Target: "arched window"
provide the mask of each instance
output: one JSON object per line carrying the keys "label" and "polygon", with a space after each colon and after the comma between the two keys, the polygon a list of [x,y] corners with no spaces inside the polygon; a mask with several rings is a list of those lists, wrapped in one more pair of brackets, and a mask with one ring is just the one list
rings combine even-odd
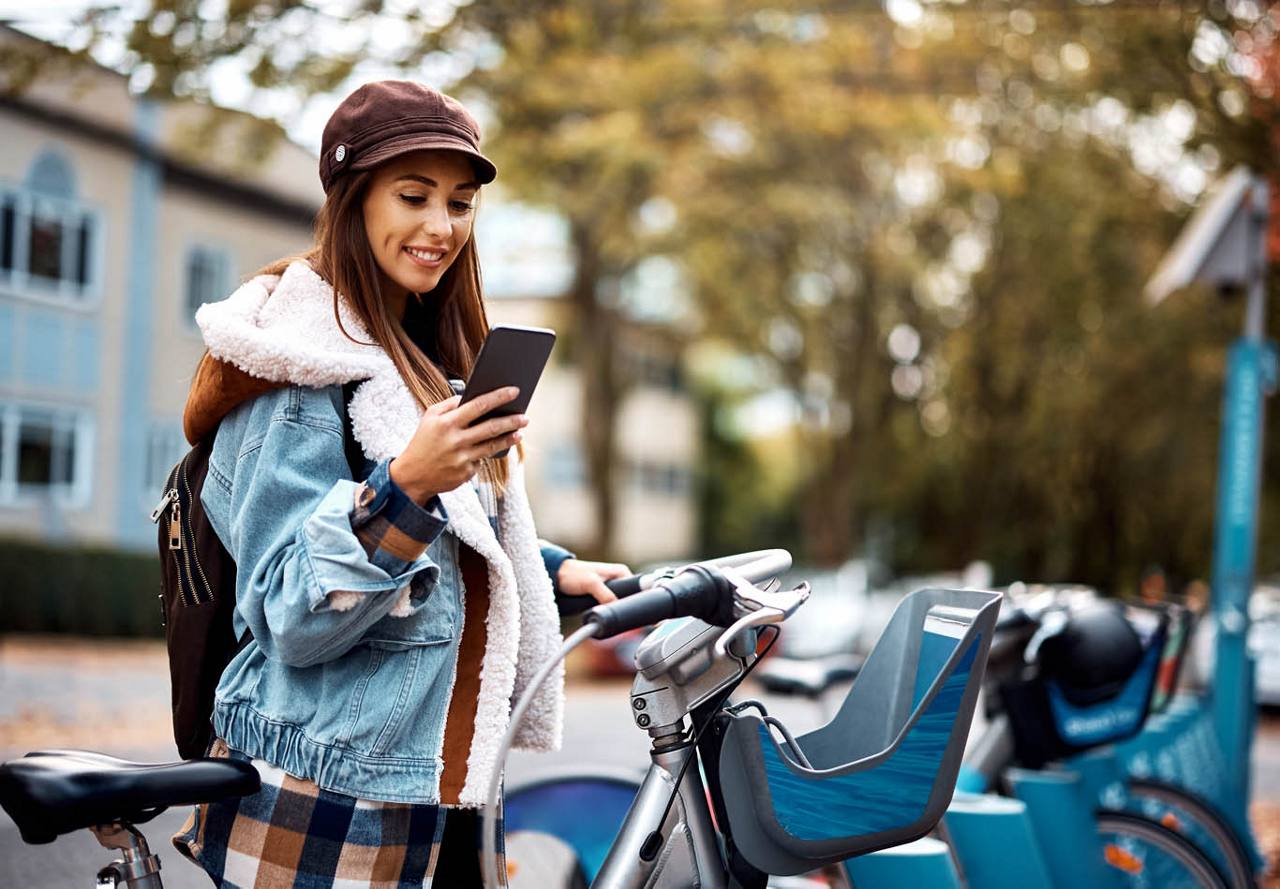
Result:
{"label": "arched window", "polygon": [[26,186],[32,192],[63,201],[74,201],[76,197],[76,188],[74,172],[69,161],[61,151],[55,148],[47,148],[41,152],[31,166],[26,179]]}
{"label": "arched window", "polygon": [[70,302],[82,302],[96,292],[99,274],[96,258],[102,229],[99,214],[78,200],[75,171],[62,149],[51,147],[45,149],[36,157],[21,185],[0,184],[0,289],[20,295]]}

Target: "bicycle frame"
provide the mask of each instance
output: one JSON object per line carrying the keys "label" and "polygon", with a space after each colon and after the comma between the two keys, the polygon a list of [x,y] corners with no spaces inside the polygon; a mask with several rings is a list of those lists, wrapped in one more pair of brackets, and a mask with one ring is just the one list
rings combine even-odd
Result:
{"label": "bicycle frame", "polygon": [[[737,638],[724,658],[714,657],[713,649],[724,630],[690,619],[667,620],[645,640],[636,654],[637,672],[631,695],[633,716],[638,726],[645,729],[653,740],[650,765],[635,800],[592,886],[602,889],[636,889],[650,884],[657,872],[673,885],[698,885],[719,889],[728,886],[728,869],[722,855],[707,800],[707,789],[695,762],[685,768],[669,814],[663,819],[667,802],[688,759],[697,755],[693,739],[685,736],[685,717],[738,682],[755,659],[757,632],[750,631]],[[646,858],[640,853],[651,833],[662,831],[662,846]]]}
{"label": "bicycle frame", "polygon": [[[713,889],[724,889],[728,884],[727,868],[721,855],[700,771],[692,767],[685,769],[673,806],[665,821],[661,820],[673,788],[686,760],[697,753],[691,741],[673,748],[651,751],[651,764],[618,836],[593,885],[593,889],[635,889],[648,885],[655,872],[661,870],[664,878],[676,885],[697,885]],[[641,854],[641,848],[652,832],[661,828],[666,839],[661,849],[646,862]]]}

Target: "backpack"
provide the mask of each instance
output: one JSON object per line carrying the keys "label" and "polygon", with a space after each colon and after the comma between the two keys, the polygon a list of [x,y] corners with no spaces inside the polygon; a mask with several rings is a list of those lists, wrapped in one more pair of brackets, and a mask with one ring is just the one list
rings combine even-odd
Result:
{"label": "backpack", "polygon": [[[169,662],[174,739],[182,759],[204,757],[212,737],[212,717],[214,694],[226,665],[252,640],[248,629],[242,638],[235,639],[232,620],[235,606],[236,564],[212,527],[200,499],[215,438],[212,431],[196,443],[172,469],[166,481],[162,498],[150,517],[158,526],[158,544],[161,567],[160,601]],[[363,479],[364,456],[351,433],[349,420],[343,415],[344,449],[354,479]],[[344,409],[357,382],[344,385]]]}

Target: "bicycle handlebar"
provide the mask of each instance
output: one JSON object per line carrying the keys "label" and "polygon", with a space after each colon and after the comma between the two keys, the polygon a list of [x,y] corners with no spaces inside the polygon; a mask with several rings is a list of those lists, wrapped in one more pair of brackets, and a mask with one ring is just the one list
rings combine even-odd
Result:
{"label": "bicycle handlebar", "polygon": [[721,569],[730,570],[744,580],[753,583],[775,576],[790,567],[792,557],[784,550],[764,550],[696,563],[671,576],[655,575],[661,578],[651,588],[615,602],[595,606],[584,616],[584,623],[596,625],[595,639],[603,639],[628,630],[650,625],[672,617],[693,616],[712,624],[730,627],[739,617],[735,583]]}
{"label": "bicycle handlebar", "polygon": [[[604,582],[605,586],[619,599],[625,598],[641,591],[648,575],[636,574]],[[561,596],[556,602],[561,616],[569,616],[581,613],[598,604],[594,596],[584,594],[580,595]]]}
{"label": "bicycle handlebar", "polygon": [[[605,586],[619,599],[629,597],[655,586],[664,580],[675,576],[686,568],[695,565],[711,568],[733,568],[744,574],[758,574],[760,578],[777,575],[791,566],[790,554],[786,550],[772,549],[744,553],[704,560],[677,570],[667,567],[606,581]],[[557,606],[561,616],[570,616],[584,612],[600,604],[592,595],[559,596]]]}
{"label": "bicycle handlebar", "polygon": [[734,621],[732,586],[719,570],[695,564],[651,589],[614,602],[596,606],[585,614],[584,623],[596,625],[595,638],[602,639],[633,629],[651,625],[672,617],[692,616],[726,627]]}

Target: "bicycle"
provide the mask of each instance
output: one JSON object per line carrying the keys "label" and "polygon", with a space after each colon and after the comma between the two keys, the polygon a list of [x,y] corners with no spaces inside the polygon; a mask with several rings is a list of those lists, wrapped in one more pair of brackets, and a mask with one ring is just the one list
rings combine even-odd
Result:
{"label": "bicycle", "polygon": [[[953,791],[1001,598],[998,593],[969,590],[921,590],[904,598],[834,718],[823,727],[796,738],[755,700],[730,704],[730,695],[768,652],[785,620],[808,598],[805,584],[783,591],[775,579],[790,567],[790,554],[777,550],[736,556],[640,577],[637,594],[587,611],[583,627],[566,639],[561,658],[587,638],[609,636],[635,627],[660,624],[639,647],[630,703],[635,723],[651,736],[650,765],[591,886],[601,889],[675,886],[764,887],[770,876],[791,876],[835,865],[852,856],[905,843],[928,834],[942,815]],[[500,775],[494,774],[484,834],[486,886],[496,886],[494,824]],[[502,763],[531,694],[555,665],[547,665],[518,704],[498,756]]]}
{"label": "bicycle", "polygon": [[[988,678],[987,713],[990,723],[965,765],[960,787],[982,793],[1002,784],[1025,802],[1033,836],[1054,841],[1038,843],[1048,885],[1090,885],[1231,887],[1241,889],[1255,885],[1249,855],[1224,818],[1204,800],[1175,785],[1149,779],[1129,780],[1109,745],[1136,734],[1146,722],[1153,700],[1168,699],[1157,687],[1172,682],[1182,647],[1167,645],[1172,634],[1185,639],[1179,612],[1148,613],[1145,644],[1130,622],[1145,617],[1099,604],[1083,609],[1064,607],[1050,600],[1011,611],[998,622]],[[980,809],[969,809],[963,797],[946,817],[957,852],[966,871],[988,873],[995,850],[963,823],[968,816],[981,823]],[[1050,640],[1061,641],[1047,656]]]}

